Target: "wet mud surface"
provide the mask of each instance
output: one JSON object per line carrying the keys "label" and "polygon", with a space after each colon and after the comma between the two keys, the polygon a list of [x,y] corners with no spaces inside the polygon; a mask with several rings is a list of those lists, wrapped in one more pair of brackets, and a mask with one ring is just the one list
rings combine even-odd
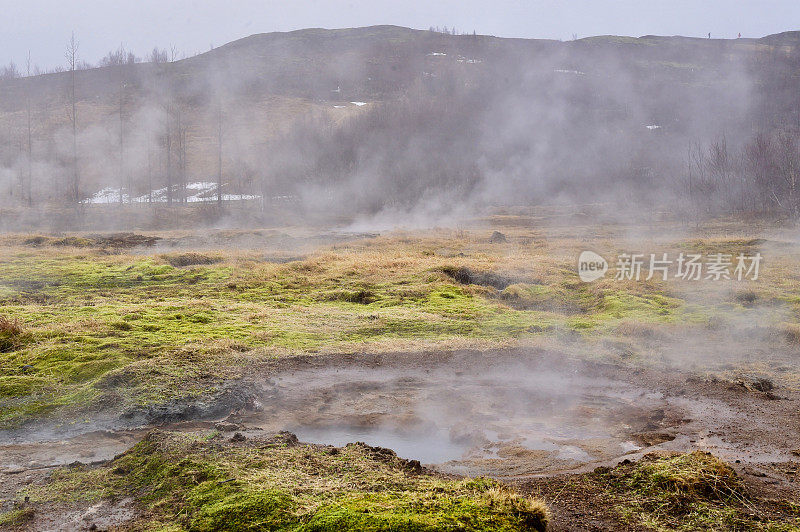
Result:
{"label": "wet mud surface", "polygon": [[340,445],[355,441],[392,448],[402,457],[415,459],[446,473],[516,477],[588,470],[627,458],[633,459],[655,449],[686,451],[698,449],[712,452],[724,460],[757,465],[792,459],[792,451],[800,447],[795,394],[783,389],[764,393],[730,382],[704,379],[680,372],[637,369],[568,359],[563,354],[542,352],[507,352],[341,358],[331,366],[319,360],[308,361],[266,379],[256,410],[235,414],[229,420],[245,428],[295,432],[302,441]]}

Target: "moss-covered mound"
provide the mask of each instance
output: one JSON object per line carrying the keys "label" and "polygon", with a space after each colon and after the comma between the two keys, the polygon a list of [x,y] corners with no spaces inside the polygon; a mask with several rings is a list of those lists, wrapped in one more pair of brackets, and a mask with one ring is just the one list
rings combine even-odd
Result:
{"label": "moss-covered mound", "polygon": [[638,463],[619,467],[604,474],[611,480],[611,491],[617,494],[622,502],[617,508],[626,519],[653,529],[686,530],[750,530],[758,521],[756,509],[758,503],[749,496],[742,481],[731,467],[709,453],[697,451],[687,454],[649,454]]}
{"label": "moss-covered mound", "polygon": [[424,472],[417,463],[401,459],[389,450],[354,444],[341,448],[301,444],[287,432],[271,438],[223,438],[219,433],[170,433],[154,431],[132,449],[101,468],[68,468],[55,473],[51,484],[32,495],[41,504],[66,496],[89,499],[132,497],[141,505],[141,515],[132,528],[209,531],[228,530],[354,531],[481,530],[545,530],[548,509],[540,502],[522,496],[516,492],[491,480],[450,480]]}

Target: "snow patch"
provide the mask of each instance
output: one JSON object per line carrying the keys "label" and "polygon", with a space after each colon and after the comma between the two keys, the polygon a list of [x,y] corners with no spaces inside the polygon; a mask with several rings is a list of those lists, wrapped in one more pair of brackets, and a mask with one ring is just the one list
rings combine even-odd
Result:
{"label": "snow patch", "polygon": [[[120,203],[120,189],[110,187],[106,187],[95,193],[89,198],[88,203],[103,204]],[[129,202],[129,196],[123,192],[122,197],[122,202]]]}
{"label": "snow patch", "polygon": [[[217,183],[198,181],[186,184],[186,203],[212,202],[217,200]],[[168,202],[167,193],[167,187],[162,187],[151,192],[131,198],[126,191],[122,188],[122,203],[147,203],[151,201],[155,203],[164,203]],[[119,203],[121,188],[105,187],[84,201],[89,204],[108,204]],[[260,199],[261,195],[249,194],[234,194],[222,193],[222,201],[239,201]],[[172,199],[176,202],[180,201],[180,190],[175,186]]]}

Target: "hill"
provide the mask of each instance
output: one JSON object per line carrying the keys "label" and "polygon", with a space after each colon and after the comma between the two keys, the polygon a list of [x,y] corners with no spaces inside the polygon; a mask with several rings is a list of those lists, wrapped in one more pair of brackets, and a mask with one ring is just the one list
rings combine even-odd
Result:
{"label": "hill", "polygon": [[[588,171],[636,181],[657,167],[673,171],[691,143],[724,136],[736,145],[755,132],[782,124],[800,124],[800,105],[797,101],[800,32],[787,32],[756,39],[727,40],[653,36],[638,37],[598,36],[567,42],[472,35],[455,35],[390,26],[346,29],[313,29],[253,35],[191,58],[167,63],[141,63],[83,70],[73,73],[77,115],[73,148],[71,113],[72,72],[63,72],[0,82],[0,185],[5,206],[84,201],[103,188],[124,187],[132,198],[166,186],[171,202],[187,198],[186,183],[223,181],[223,193],[248,197],[303,196],[298,184],[317,199],[321,182],[338,182],[363,189],[363,181],[351,177],[366,172],[386,174],[385,164],[398,153],[383,153],[387,146],[371,145],[371,153],[354,153],[392,128],[385,143],[409,136],[413,145],[394,149],[406,158],[418,158],[421,145],[435,145],[449,155],[414,169],[417,182],[400,181],[418,191],[410,197],[372,198],[359,208],[372,209],[417,201],[431,183],[458,181],[458,187],[471,193],[481,186],[497,192],[497,175],[503,174],[502,190],[517,188],[524,173],[524,196],[537,196],[543,188],[562,190],[565,185],[548,177],[561,171],[586,177]],[[436,133],[432,124],[417,139],[416,123],[399,127],[398,120],[409,116],[446,123],[450,130]],[[452,147],[482,155],[456,164],[439,179],[430,171],[452,164]],[[640,142],[657,134],[658,158]],[[525,154],[525,164],[509,168],[499,162]],[[630,147],[623,153],[601,141]],[[342,135],[351,139],[349,147],[342,146]]]}

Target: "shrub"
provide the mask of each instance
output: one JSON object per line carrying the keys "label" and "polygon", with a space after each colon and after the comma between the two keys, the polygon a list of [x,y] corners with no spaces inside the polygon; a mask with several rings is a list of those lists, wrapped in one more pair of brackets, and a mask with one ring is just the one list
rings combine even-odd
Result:
{"label": "shrub", "polygon": [[21,323],[17,318],[9,318],[4,316],[0,316],[0,352],[9,352],[19,348],[22,342],[22,335],[23,331]]}

